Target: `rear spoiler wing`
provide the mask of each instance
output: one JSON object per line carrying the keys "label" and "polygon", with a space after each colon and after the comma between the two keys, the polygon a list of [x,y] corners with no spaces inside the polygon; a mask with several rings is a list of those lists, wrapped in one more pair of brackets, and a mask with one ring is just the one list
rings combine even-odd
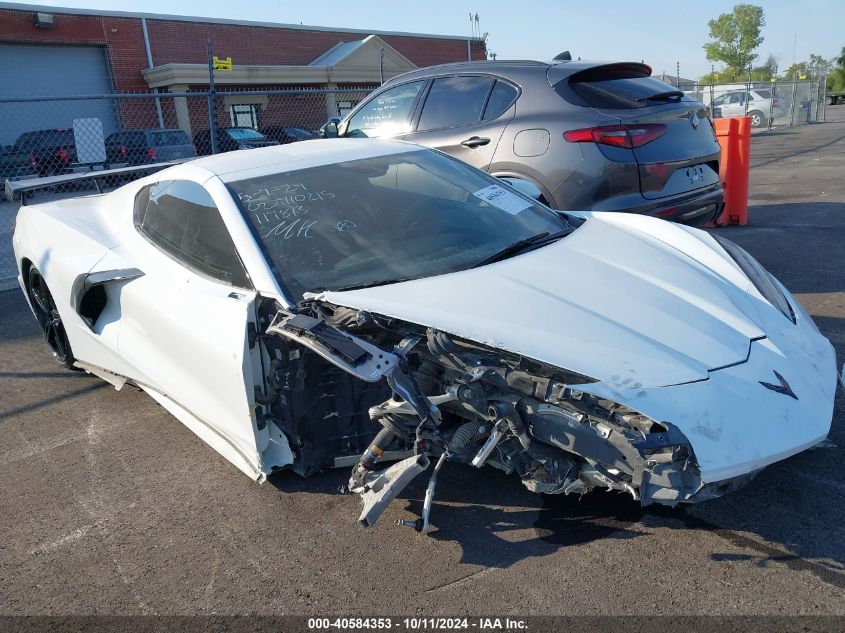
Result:
{"label": "rear spoiler wing", "polygon": [[20,195],[22,206],[26,205],[27,195],[29,193],[54,187],[74,183],[93,182],[98,192],[102,193],[102,180],[109,177],[125,175],[144,175],[195,159],[189,158],[160,163],[111,169],[97,170],[37,178],[29,178],[13,180],[7,179],[5,183],[5,198],[9,201],[13,201],[16,195]]}

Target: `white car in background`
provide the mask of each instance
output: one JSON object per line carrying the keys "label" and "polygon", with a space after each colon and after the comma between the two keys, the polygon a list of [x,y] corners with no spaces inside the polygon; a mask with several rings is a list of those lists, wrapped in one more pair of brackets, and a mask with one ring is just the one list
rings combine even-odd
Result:
{"label": "white car in background", "polygon": [[[426,533],[437,471],[448,461],[512,472],[534,493],[581,494],[596,488],[625,491],[645,505],[705,501],[742,485],[764,467],[824,441],[830,428],[836,384],[835,351],[796,300],[744,250],[728,240],[692,228],[630,213],[555,212],[492,177],[442,153],[398,141],[340,138],[220,154],[165,169],[108,193],[21,207],[12,240],[22,288],[58,363],[93,373],[119,388],[128,383],[141,388],[242,471],[259,482],[281,468],[307,475],[332,466],[353,466],[349,487],[363,497],[362,525],[371,526],[398,492],[436,459],[421,519],[405,522]],[[48,180],[13,184],[21,191],[50,185]]]}
{"label": "white car in background", "polygon": [[[778,118],[787,115],[787,108],[782,99],[772,93],[770,89],[757,88],[749,91],[737,90],[725,93],[714,99],[712,104],[713,118],[721,118],[740,117],[747,116],[751,118],[751,125],[755,128],[768,126],[770,118]],[[746,96],[748,96],[748,105],[746,109]]]}

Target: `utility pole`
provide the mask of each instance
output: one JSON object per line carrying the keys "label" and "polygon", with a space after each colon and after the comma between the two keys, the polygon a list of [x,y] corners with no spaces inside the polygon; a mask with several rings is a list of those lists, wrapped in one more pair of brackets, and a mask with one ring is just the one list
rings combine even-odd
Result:
{"label": "utility pole", "polygon": [[[149,69],[154,67],[147,25],[146,18],[142,16],[141,23],[143,36],[148,65]],[[157,96],[155,99],[155,104],[159,128],[163,129],[165,128],[162,109],[160,100]],[[156,93],[160,92],[157,87],[152,90]]]}
{"label": "utility pole", "polygon": [[714,65],[711,62],[711,72],[710,77],[711,75],[710,90],[710,100],[711,116],[712,116],[714,97],[715,97],[714,93],[715,71]]}
{"label": "utility pole", "polygon": [[745,100],[744,109],[744,116],[748,115],[750,96],[752,77],[752,64],[753,63],[749,62],[748,67],[748,80],[746,86]]}
{"label": "utility pole", "polygon": [[208,96],[209,124],[211,153],[216,154],[218,150],[216,133],[217,127],[216,102],[216,95],[214,79],[214,70],[212,44],[211,37],[207,41],[208,68],[209,70],[209,92]]}

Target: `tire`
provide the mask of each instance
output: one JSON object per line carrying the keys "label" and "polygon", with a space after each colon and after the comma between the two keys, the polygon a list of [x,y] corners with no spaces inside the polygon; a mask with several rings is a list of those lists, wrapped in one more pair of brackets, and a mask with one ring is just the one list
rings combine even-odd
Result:
{"label": "tire", "polygon": [[758,128],[767,126],[768,120],[765,114],[759,111],[756,110],[749,112],[747,116],[751,118],[751,128]]}
{"label": "tire", "polygon": [[32,266],[29,270],[27,278],[28,282],[27,288],[30,301],[37,320],[44,333],[48,346],[56,362],[67,369],[74,369],[75,358],[63,324],[56,305],[44,279],[36,267]]}

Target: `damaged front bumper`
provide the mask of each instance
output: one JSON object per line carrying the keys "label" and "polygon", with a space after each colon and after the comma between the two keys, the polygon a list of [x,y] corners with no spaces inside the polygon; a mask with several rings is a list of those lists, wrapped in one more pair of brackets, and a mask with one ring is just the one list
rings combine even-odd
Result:
{"label": "damaged front bumper", "polygon": [[[530,491],[549,494],[582,494],[598,488],[625,491],[644,505],[693,503],[717,497],[745,484],[767,465],[815,445],[826,437],[830,424],[836,379],[829,370],[835,363],[831,345],[807,321],[798,325],[805,337],[786,336],[751,341],[747,362],[709,372],[708,379],[667,387],[645,388],[630,380],[601,381],[420,326],[316,300],[299,314],[277,312],[265,333],[304,348],[358,380],[389,385],[389,398],[364,410],[383,427],[353,467],[349,487],[365,502],[359,523],[371,528],[395,497],[436,459],[420,519],[400,522],[427,533],[437,474],[446,461],[492,467],[517,475]],[[404,451],[408,457],[385,469],[378,469],[378,461]],[[775,376],[788,376],[788,388],[771,384]]]}
{"label": "damaged front bumper", "polygon": [[[799,339],[795,337],[766,338],[752,342],[748,360],[741,364],[710,372],[708,380],[662,388],[622,389],[606,383],[589,384],[583,388],[597,397],[610,398],[636,406],[638,411],[656,420],[671,420],[690,442],[703,483],[722,482],[747,475],[816,445],[827,437],[831,424],[837,380],[835,353],[830,343],[822,336]],[[788,387],[782,387],[778,376],[783,378]]]}

